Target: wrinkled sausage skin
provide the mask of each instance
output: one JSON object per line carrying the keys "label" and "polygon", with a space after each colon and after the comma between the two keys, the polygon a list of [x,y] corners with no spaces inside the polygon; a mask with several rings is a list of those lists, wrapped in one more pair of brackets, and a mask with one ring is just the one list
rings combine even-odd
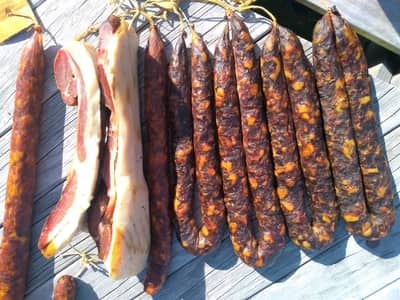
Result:
{"label": "wrinkled sausage skin", "polygon": [[280,28],[280,39],[283,67],[286,80],[297,143],[300,160],[301,169],[304,177],[307,193],[310,199],[310,203],[312,214],[312,236],[310,243],[313,239],[315,244],[313,248],[323,248],[332,242],[334,233],[337,215],[335,193],[333,185],[333,180],[325,142],[321,115],[319,101],[312,69],[308,60],[304,53],[299,39],[294,33],[284,28]]}
{"label": "wrinkled sausage skin", "polygon": [[345,86],[349,101],[350,113],[355,136],[358,157],[361,168],[361,173],[368,212],[368,216],[362,216],[360,221],[347,226],[350,232],[360,235],[370,240],[377,240],[386,236],[389,232],[395,220],[395,211],[393,203],[394,195],[391,182],[389,165],[383,149],[379,141],[378,127],[376,115],[372,103],[370,81],[368,75],[368,65],[360,42],[356,34],[351,27],[340,15],[336,8],[332,8],[330,13],[334,30],[336,50],[343,73]]}
{"label": "wrinkled sausage skin", "polygon": [[[212,84],[212,68],[209,53],[202,39],[196,35],[192,37],[192,76],[190,84],[189,67],[183,34],[175,48],[169,68],[169,75],[171,83],[169,102],[169,108],[172,124],[172,142],[175,166],[176,185],[173,205],[175,216],[175,224],[178,238],[183,248],[193,255],[203,255],[218,247],[223,232],[225,216],[220,174],[215,145],[215,126],[212,108],[214,104]],[[196,183],[199,197],[202,227],[198,227],[194,214],[194,188]]]}
{"label": "wrinkled sausage skin", "polygon": [[150,29],[149,38],[145,53],[144,64],[144,123],[146,131],[144,138],[144,168],[145,176],[149,189],[151,220],[151,237],[150,262],[144,284],[146,292],[152,295],[158,292],[164,283],[168,273],[168,268],[171,255],[171,244],[172,230],[169,212],[170,206],[169,199],[170,193],[169,189],[168,140],[167,99],[168,95],[168,70],[166,57],[163,43],[155,26]]}
{"label": "wrinkled sausage skin", "polygon": [[335,180],[335,185],[336,193],[340,208],[342,218],[347,222],[358,222],[361,216],[366,215],[366,208],[363,191],[362,179],[358,162],[356,146],[349,108],[349,103],[345,87],[344,79],[335,48],[335,39],[332,25],[329,14],[326,14],[316,25],[314,29],[313,42],[313,57],[316,79],[324,121],[324,128],[333,172]]}
{"label": "wrinkled sausage skin", "polygon": [[[235,67],[235,72],[241,117],[241,124],[243,139],[243,146],[247,170],[248,181],[259,232],[259,249],[255,248],[256,239],[254,239],[252,247],[248,246],[241,250],[244,256],[257,258],[255,265],[260,266],[266,263],[267,258],[284,246],[285,225],[281,212],[274,183],[272,159],[265,113],[264,102],[261,89],[261,80],[259,70],[259,65],[254,52],[254,43],[246,26],[238,16],[232,14],[229,18],[232,30],[232,43]],[[249,220],[244,217],[233,222],[228,220],[231,232],[237,230],[241,231],[249,225]],[[237,206],[235,210],[240,211],[245,215],[249,214],[245,207]],[[257,249],[257,255],[251,254],[251,249]],[[234,250],[240,245],[233,243]]]}
{"label": "wrinkled sausage skin", "polygon": [[259,229],[259,236],[257,240],[251,230],[249,216],[251,208],[246,172],[246,163],[242,140],[239,100],[237,95],[233,52],[232,45],[229,39],[229,28],[227,24],[215,51],[214,80],[214,86],[216,101],[216,116],[218,132],[219,152],[220,153],[225,205],[227,210],[228,220],[231,238],[235,253],[246,263],[254,267],[261,267],[272,262],[285,244],[284,238],[285,230],[282,218],[269,212],[270,207],[265,197],[257,202]]}

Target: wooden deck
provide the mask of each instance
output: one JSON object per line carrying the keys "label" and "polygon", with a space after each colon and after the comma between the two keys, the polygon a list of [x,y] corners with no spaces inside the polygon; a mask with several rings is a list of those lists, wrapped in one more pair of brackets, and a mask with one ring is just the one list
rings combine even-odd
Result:
{"label": "wooden deck", "polygon": [[[243,299],[252,297],[258,299],[400,299],[400,224],[398,220],[389,236],[371,249],[364,241],[349,236],[340,224],[333,244],[326,250],[307,253],[300,250],[291,243],[287,245],[277,262],[273,266],[255,270],[245,265],[234,254],[227,234],[219,249],[206,257],[194,257],[186,253],[174,239],[173,256],[167,283],[156,299]],[[44,221],[58,199],[71,162],[75,141],[76,109],[64,106],[56,90],[52,76],[52,61],[57,50],[63,43],[85,30],[89,25],[102,21],[110,13],[105,0],[73,0],[69,1],[43,0],[34,3],[36,12],[47,31],[44,36],[48,64],[42,120],[38,167],[38,182],[35,200],[33,227],[32,251],[26,299],[50,300],[55,279],[64,274],[76,275],[80,268],[78,257],[61,258],[63,254],[72,252],[69,246],[52,260],[45,260],[36,248],[37,239]],[[20,51],[28,34],[21,34],[0,47],[1,74],[0,85],[0,237],[4,207],[4,198],[8,164],[11,120],[15,90],[15,79]],[[400,186],[400,89],[378,79],[373,80],[376,107],[379,113],[383,138],[390,164],[397,194]],[[80,278],[78,289],[78,299],[146,299],[150,297],[143,293],[142,276],[119,281],[112,281],[99,271],[88,270]],[[204,37],[213,52],[216,39],[222,34],[224,12],[215,6],[196,3],[184,4],[184,9]],[[269,21],[255,14],[247,14],[246,21],[254,38],[260,46],[269,28]],[[169,52],[179,34],[178,23],[174,22],[160,24],[160,29],[168,43]],[[71,243],[80,250],[96,253],[94,242],[86,233],[81,233]],[[146,26],[139,26],[141,47],[145,47],[148,31]],[[306,54],[311,55],[311,43],[302,39]],[[92,37],[90,42],[97,43],[96,38]],[[400,203],[396,197],[396,207]]]}
{"label": "wooden deck", "polygon": [[360,34],[378,44],[400,55],[400,0],[350,0],[295,0],[321,13],[325,12],[328,6],[336,5],[339,10],[342,14],[357,30]]}

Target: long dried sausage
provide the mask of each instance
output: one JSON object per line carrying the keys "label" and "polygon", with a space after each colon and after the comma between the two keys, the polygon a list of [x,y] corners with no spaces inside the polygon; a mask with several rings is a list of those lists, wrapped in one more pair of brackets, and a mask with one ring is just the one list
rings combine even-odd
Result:
{"label": "long dried sausage", "polygon": [[44,54],[40,27],[36,26],[33,36],[23,50],[17,75],[15,103],[11,140],[8,177],[5,203],[4,228],[0,251],[0,299],[7,300],[16,300],[24,298],[26,276],[29,263],[31,227],[32,220],[33,198],[35,190],[36,160],[37,146],[39,142],[41,106],[45,66]]}
{"label": "long dried sausage", "polygon": [[[204,255],[218,246],[223,232],[224,212],[224,205],[221,190],[221,183],[217,158],[212,108],[213,102],[212,75],[211,61],[205,45],[200,36],[194,35],[192,39],[192,99],[190,99],[190,92],[189,73],[184,36],[179,40],[174,51],[170,65],[169,74],[171,82],[169,106],[173,127],[173,149],[176,174],[176,182],[174,202],[175,222],[178,238],[182,246],[193,255]],[[199,193],[202,227],[198,227],[194,214],[194,191],[195,177]]]}
{"label": "long dried sausage", "polygon": [[335,194],[331,170],[324,138],[323,128],[318,96],[315,84],[315,79],[308,60],[305,55],[298,37],[292,32],[284,28],[280,28],[280,40],[283,66],[286,79],[297,143],[301,167],[304,178],[307,191],[310,198],[313,222],[312,228],[316,243],[315,247],[320,248],[329,244],[333,239],[337,215]]}
{"label": "long dried sausage", "polygon": [[308,249],[315,248],[315,242],[303,203],[306,191],[303,177],[301,172],[292,117],[290,109],[290,103],[283,71],[283,67],[280,54],[278,27],[274,24],[271,31],[267,36],[262,52],[260,61],[264,95],[266,99],[266,107],[268,124],[271,137],[271,143],[274,162],[274,170],[277,183],[277,192],[281,207],[284,214],[289,236],[294,243],[299,246]]}
{"label": "long dried sausage", "polygon": [[388,234],[395,220],[395,213],[393,203],[394,195],[391,187],[390,172],[384,152],[380,144],[375,113],[372,106],[370,84],[368,76],[368,67],[362,47],[356,34],[351,27],[340,15],[336,8],[332,8],[330,14],[335,37],[336,50],[340,66],[343,71],[344,84],[348,97],[351,119],[354,131],[355,141],[354,150],[356,147],[361,170],[362,181],[364,188],[364,194],[367,201],[367,214],[364,209],[358,213],[349,216],[347,228],[350,232],[360,235],[370,240],[378,240]]}
{"label": "long dried sausage", "polygon": [[[258,235],[258,241],[252,233],[250,225],[249,213],[251,209],[249,189],[246,174],[246,166],[245,155],[242,142],[241,124],[239,102],[236,86],[234,62],[232,45],[229,39],[229,28],[227,24],[223,35],[216,47],[215,54],[214,77],[214,87],[216,98],[216,116],[218,131],[219,151],[221,158],[221,164],[225,204],[227,211],[229,228],[234,251],[245,263],[255,267],[261,267],[273,261],[285,244],[285,231],[284,222],[279,210],[272,213],[268,197],[260,197],[255,201],[259,226]],[[272,173],[265,170],[268,176],[272,177]],[[273,205],[273,209],[278,207]]]}
{"label": "long dried sausage", "polygon": [[[274,184],[273,169],[269,139],[261,87],[261,80],[259,70],[259,66],[255,56],[254,47],[254,43],[245,24],[237,15],[231,14],[229,19],[232,29],[232,42],[237,84],[237,90],[240,108],[241,118],[241,125],[243,137],[243,145],[248,175],[248,179],[256,217],[260,231],[259,242],[259,251],[264,248],[268,255],[284,246],[284,239],[285,231],[284,220],[280,210],[279,204]],[[247,218],[240,218],[229,224],[231,231],[238,227],[240,231],[249,226]],[[259,266],[266,261],[258,260],[255,264]],[[267,251],[267,245],[274,245]],[[243,214],[249,214],[244,209]],[[236,210],[240,211],[239,206]]]}
{"label": "long dried sausage", "polygon": [[150,263],[144,283],[145,291],[152,295],[158,292],[164,283],[168,273],[168,267],[171,255],[171,240],[172,234],[170,217],[169,216],[169,180],[168,176],[169,168],[168,155],[167,88],[168,67],[163,43],[155,26],[150,29],[148,42],[145,53],[144,62],[144,122],[146,133],[144,136],[144,166],[145,176],[149,188],[149,192],[151,219],[151,245],[149,257]]}
{"label": "long dried sausage", "polygon": [[53,300],[74,300],[76,297],[76,285],[75,280],[72,276],[68,275],[64,275],[58,279],[54,291],[53,296]]}
{"label": "long dried sausage", "polygon": [[327,143],[335,184],[336,194],[340,207],[341,215],[345,222],[351,223],[359,221],[360,217],[366,215],[366,208],[363,191],[362,179],[359,166],[353,129],[350,115],[348,98],[345,87],[344,79],[335,48],[335,40],[333,28],[330,17],[330,11],[315,25],[313,37],[313,59],[316,79],[324,121],[324,126]]}

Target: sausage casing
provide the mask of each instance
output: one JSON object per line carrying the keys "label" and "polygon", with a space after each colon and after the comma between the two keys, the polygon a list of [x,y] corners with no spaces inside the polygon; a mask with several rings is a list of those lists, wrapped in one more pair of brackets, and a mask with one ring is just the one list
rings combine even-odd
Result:
{"label": "sausage casing", "polygon": [[[210,58],[203,41],[197,36],[193,36],[192,49],[192,85],[190,84],[189,67],[186,48],[183,34],[173,53],[169,69],[170,87],[169,106],[172,128],[172,151],[174,157],[176,181],[174,201],[175,223],[178,238],[183,248],[194,255],[204,255],[218,246],[223,232],[224,212],[224,205],[221,190],[221,181],[215,146],[215,126],[212,113],[213,96]],[[194,214],[194,191],[196,179],[199,193],[202,227],[198,227]],[[191,85],[193,90],[191,99]]]}
{"label": "sausage casing", "polygon": [[[259,246],[256,255],[251,255],[251,248],[257,249],[254,245],[243,249],[241,256],[256,257],[255,266],[263,266],[271,255],[284,247],[285,226],[274,184],[273,169],[265,111],[261,89],[261,80],[259,70],[259,65],[254,52],[254,43],[245,24],[233,13],[229,19],[232,30],[232,41],[237,87],[241,118],[241,125],[243,137],[243,146],[247,170],[248,180],[259,231]],[[229,224],[231,232],[237,227],[240,232],[249,226],[249,220],[243,217],[230,220]],[[232,208],[245,216],[250,213],[249,208],[237,206]],[[238,246],[233,243],[234,248]],[[252,244],[256,243],[255,238]]]}
{"label": "sausage casing", "polygon": [[171,255],[171,244],[172,230],[169,212],[170,204],[169,178],[168,143],[167,99],[168,93],[168,70],[163,41],[162,41],[156,28],[153,26],[150,30],[148,42],[145,53],[144,62],[144,120],[146,132],[144,136],[144,168],[145,176],[149,189],[151,224],[151,245],[149,257],[150,261],[144,284],[146,292],[152,295],[156,293],[162,286],[168,274],[168,267]]}
{"label": "sausage casing", "polygon": [[329,244],[333,239],[337,215],[335,194],[332,175],[326,147],[324,137],[319,101],[312,69],[308,60],[304,53],[300,41],[296,35],[288,29],[280,28],[280,41],[283,65],[289,96],[299,155],[301,168],[304,178],[306,187],[310,200],[312,215],[312,227],[315,244],[314,248],[322,248]]}
{"label": "sausage casing", "polygon": [[377,118],[372,103],[370,83],[368,75],[368,65],[360,42],[356,34],[351,27],[340,15],[336,8],[332,8],[330,13],[335,35],[335,41],[336,49],[341,67],[343,71],[345,85],[349,101],[350,111],[357,149],[358,157],[361,168],[361,172],[367,206],[369,214],[363,220],[348,227],[351,232],[361,235],[370,240],[376,240],[386,236],[389,232],[395,220],[395,213],[393,201],[394,197],[391,181],[389,165],[382,147],[379,141],[379,136],[377,126]]}
{"label": "sausage casing", "polygon": [[358,162],[356,146],[349,108],[349,103],[344,81],[344,79],[335,48],[335,39],[329,12],[317,23],[314,29],[313,40],[313,57],[315,72],[316,82],[318,89],[324,122],[324,127],[330,159],[335,180],[336,195],[339,203],[342,218],[347,222],[355,222],[360,220],[361,216],[366,215],[366,208],[363,191],[362,179]]}
{"label": "sausage casing", "polygon": [[255,267],[260,267],[272,262],[272,258],[276,257],[285,244],[284,237],[285,231],[283,219],[271,214],[265,197],[257,203],[259,214],[263,214],[259,220],[259,236],[258,241],[252,233],[250,225],[249,214],[251,207],[246,172],[246,163],[242,140],[239,100],[237,95],[233,52],[232,45],[229,39],[229,29],[227,24],[222,38],[216,46],[214,72],[214,86],[216,98],[216,117],[218,130],[219,150],[221,161],[225,205],[227,210],[228,220],[232,243],[235,253],[246,263]]}
{"label": "sausage casing", "polygon": [[36,167],[37,147],[39,142],[41,106],[45,67],[45,63],[41,31],[40,27],[36,26],[33,36],[23,50],[20,60],[16,83],[15,106],[14,110],[10,149],[9,166],[5,204],[5,211],[3,229],[3,235],[0,250],[0,299],[7,300],[16,300],[24,298],[26,276],[29,264],[33,201],[35,189]]}

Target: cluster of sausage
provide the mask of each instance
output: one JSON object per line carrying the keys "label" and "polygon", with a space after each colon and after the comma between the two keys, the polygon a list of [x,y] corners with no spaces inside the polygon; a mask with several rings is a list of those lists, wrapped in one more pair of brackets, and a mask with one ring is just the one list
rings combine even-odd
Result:
{"label": "cluster of sausage", "polygon": [[[256,58],[253,41],[247,28],[241,19],[233,13],[227,13],[228,23],[216,47],[213,61],[202,38],[192,31],[191,62],[190,71],[184,35],[177,43],[168,66],[160,37],[150,38],[158,32],[152,28],[145,60],[145,96],[146,160],[152,217],[152,248],[150,257],[159,271],[148,277],[147,291],[154,293],[160,288],[167,275],[172,227],[163,225],[173,223],[179,240],[183,248],[193,255],[204,255],[215,249],[221,241],[226,219],[234,252],[248,265],[258,268],[272,263],[284,246],[286,230],[293,243],[305,250],[322,249],[333,241],[338,213],[342,217],[349,232],[371,240],[377,240],[387,235],[394,221],[393,195],[388,164],[378,138],[376,119],[372,106],[366,60],[356,34],[333,7],[317,24],[314,31],[313,47],[314,69],[310,64],[296,35],[289,30],[273,23],[262,50],[260,60]],[[168,210],[171,205],[173,209],[172,219]]]}
{"label": "cluster of sausage", "polygon": [[[220,243],[227,223],[234,252],[249,266],[260,267],[271,264],[285,246],[286,230],[293,243],[305,250],[322,249],[333,241],[338,211],[345,222],[347,231],[373,241],[388,235],[395,218],[389,166],[378,136],[376,117],[372,105],[366,58],[356,34],[335,8],[331,8],[315,26],[313,40],[313,68],[305,56],[301,43],[294,33],[273,23],[258,60],[255,53],[255,45],[247,27],[235,13],[227,12],[227,24],[212,56],[201,36],[192,30],[190,61],[185,42],[185,33],[179,38],[168,63],[164,44],[155,26],[151,26],[144,59],[143,140],[140,126],[137,69],[137,37],[133,29],[117,17],[112,17],[100,28],[100,45],[98,51],[86,44],[74,42],[60,50],[54,63],[56,82],[65,104],[78,105],[77,146],[73,168],[67,179],[60,201],[45,223],[38,246],[45,257],[51,257],[70,241],[86,220],[99,252],[113,278],[122,278],[139,273],[150,259],[144,284],[146,293],[156,294],[166,281],[171,254],[171,242],[174,229],[183,248],[193,255],[205,255],[216,249]],[[0,257],[0,299],[22,299],[28,262],[35,170],[35,156],[39,133],[41,89],[43,82],[44,60],[39,27],[23,53],[18,74],[3,236]],[[54,295],[74,299],[75,287],[73,279],[63,277]]]}

